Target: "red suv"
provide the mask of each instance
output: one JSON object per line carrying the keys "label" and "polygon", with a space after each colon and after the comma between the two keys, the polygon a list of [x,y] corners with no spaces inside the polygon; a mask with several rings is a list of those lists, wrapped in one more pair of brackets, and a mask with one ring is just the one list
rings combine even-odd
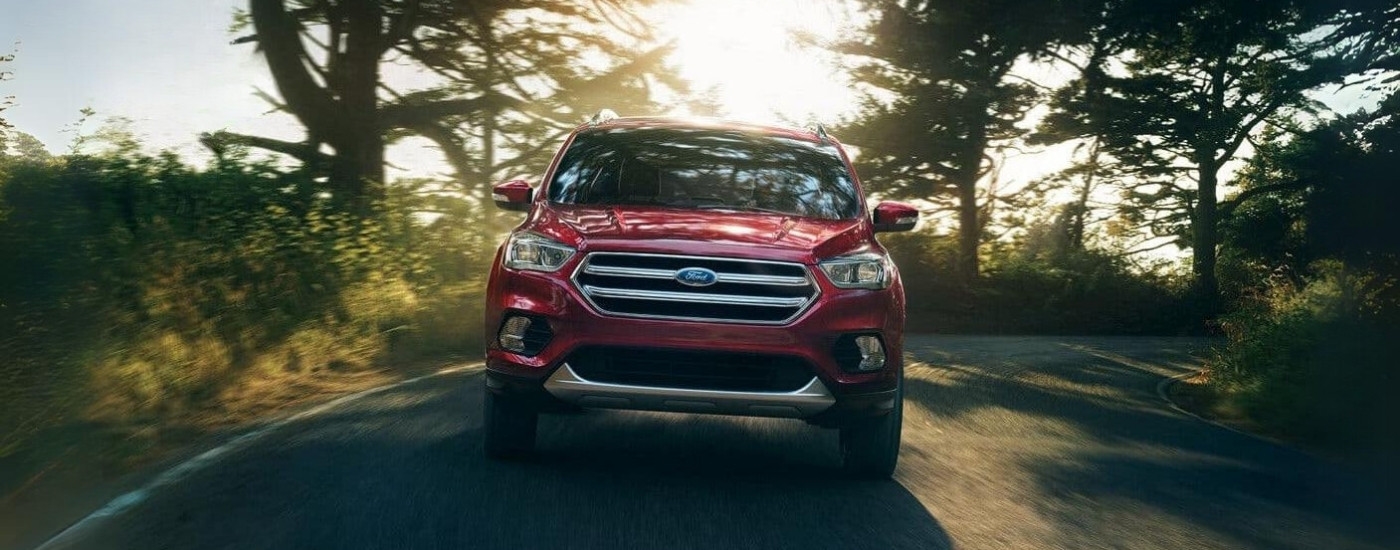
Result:
{"label": "red suv", "polygon": [[521,180],[496,185],[493,198],[500,207],[530,213],[499,249],[490,275],[485,316],[487,349],[484,449],[492,457],[516,456],[533,450],[538,414],[563,408],[608,408],[795,418],[839,430],[845,469],[863,476],[890,476],[898,458],[902,414],[902,337],[906,303],[898,272],[874,233],[912,230],[919,214],[909,205],[885,202],[868,212],[859,182],[841,145],[819,128],[815,131],[689,119],[599,117],[572,132],[546,172],[538,192]]}

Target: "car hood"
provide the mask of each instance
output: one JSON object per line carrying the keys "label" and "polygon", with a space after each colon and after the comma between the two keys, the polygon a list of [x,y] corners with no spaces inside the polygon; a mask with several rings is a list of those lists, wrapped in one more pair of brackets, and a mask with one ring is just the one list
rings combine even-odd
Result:
{"label": "car hood", "polygon": [[680,241],[770,249],[783,249],[821,255],[829,253],[829,249],[848,249],[859,240],[865,219],[826,220],[760,212],[658,208],[648,207],[556,207],[542,211],[538,226],[567,227],[576,239],[570,239],[568,235],[558,235],[582,248],[588,248],[590,243],[626,241]]}

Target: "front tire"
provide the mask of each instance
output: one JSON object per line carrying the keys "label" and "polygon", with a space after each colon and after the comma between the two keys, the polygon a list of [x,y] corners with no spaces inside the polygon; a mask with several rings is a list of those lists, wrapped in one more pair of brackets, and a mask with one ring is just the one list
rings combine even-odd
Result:
{"label": "front tire", "polygon": [[840,429],[840,444],[843,461],[843,469],[849,474],[855,477],[870,479],[887,479],[891,477],[897,464],[902,429],[903,385],[902,376],[895,397],[894,407],[889,413],[873,418],[864,418],[852,421]]}
{"label": "front tire", "polygon": [[533,452],[535,445],[538,417],[538,412],[528,404],[509,395],[496,393],[487,388],[484,399],[484,437],[483,446],[485,454],[488,458],[497,459],[519,458],[527,456]]}

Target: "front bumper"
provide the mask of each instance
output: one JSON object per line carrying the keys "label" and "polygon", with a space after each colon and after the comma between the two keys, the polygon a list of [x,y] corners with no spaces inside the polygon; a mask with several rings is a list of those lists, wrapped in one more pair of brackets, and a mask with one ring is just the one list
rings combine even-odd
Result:
{"label": "front bumper", "polygon": [[[822,290],[818,301],[790,323],[778,326],[735,323],[628,318],[601,315],[590,306],[563,275],[509,271],[498,266],[492,276],[486,315],[487,367],[496,383],[492,390],[543,394],[547,400],[569,402],[580,406],[803,418],[816,421],[887,412],[893,405],[895,388],[902,369],[903,297],[897,286],[884,290],[841,290],[818,278]],[[566,365],[570,354],[588,346],[600,346],[725,352],[796,357],[812,367],[813,382],[794,392],[733,392],[627,385],[588,380]],[[507,313],[522,313],[546,320],[553,336],[539,352],[529,356],[502,350],[495,341],[497,331]],[[877,333],[884,339],[887,360],[885,367],[873,373],[855,373],[842,370],[834,354],[838,339],[851,333]]]}
{"label": "front bumper", "polygon": [[883,415],[892,412],[898,392],[891,390],[836,396],[819,380],[797,392],[784,393],[700,391],[671,388],[636,387],[588,382],[579,384],[577,373],[552,376],[543,383],[535,379],[523,378],[488,370],[486,374],[487,391],[511,396],[545,412],[564,412],[571,406],[694,413],[723,414],[785,418],[800,418],[819,426],[838,427],[852,420]]}
{"label": "front bumper", "polygon": [[585,379],[565,362],[543,384],[545,391],[557,398],[576,405],[595,408],[611,408],[795,418],[807,418],[826,411],[835,403],[835,399],[825,385],[816,377],[795,392],[733,391],[655,387],[601,382]]}

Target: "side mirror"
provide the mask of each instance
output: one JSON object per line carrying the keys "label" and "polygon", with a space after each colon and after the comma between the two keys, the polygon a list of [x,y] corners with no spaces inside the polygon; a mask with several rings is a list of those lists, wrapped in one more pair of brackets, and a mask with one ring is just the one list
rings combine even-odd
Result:
{"label": "side mirror", "polygon": [[878,204],[873,211],[874,232],[899,232],[913,230],[919,218],[919,213],[917,209],[905,203],[886,201]]}
{"label": "side mirror", "polygon": [[503,210],[520,211],[527,211],[533,197],[533,190],[527,181],[521,180],[511,180],[494,186],[492,190],[492,198],[496,205]]}

